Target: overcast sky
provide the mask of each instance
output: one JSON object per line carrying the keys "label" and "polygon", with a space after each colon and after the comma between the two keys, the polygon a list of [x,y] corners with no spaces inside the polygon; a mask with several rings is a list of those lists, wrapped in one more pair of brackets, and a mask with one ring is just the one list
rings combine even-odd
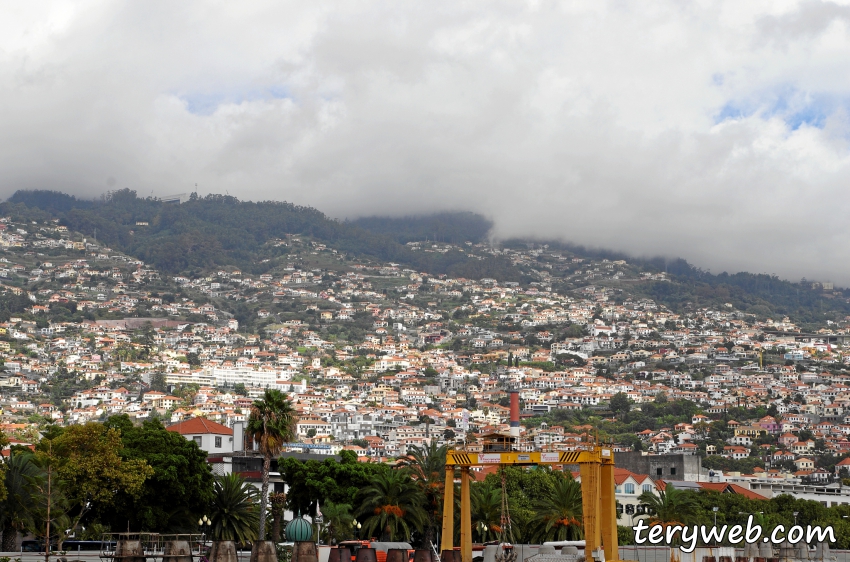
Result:
{"label": "overcast sky", "polygon": [[644,255],[680,256],[712,272],[745,270],[850,283],[850,115],[850,4],[777,0],[505,2],[273,1],[147,1],[141,2],[0,2],[0,197],[22,188],[48,188],[89,196],[126,186],[148,196],[198,191],[309,204],[339,218],[376,214],[399,215],[453,209],[478,211],[496,221],[495,235],[552,237]]}

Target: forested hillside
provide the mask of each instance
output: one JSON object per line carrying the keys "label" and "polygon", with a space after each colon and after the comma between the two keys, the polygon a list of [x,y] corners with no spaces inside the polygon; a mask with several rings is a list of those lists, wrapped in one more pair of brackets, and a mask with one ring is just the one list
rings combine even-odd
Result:
{"label": "forested hillside", "polygon": [[461,244],[468,242],[476,243],[485,241],[488,233],[493,225],[491,221],[480,215],[469,212],[444,212],[429,215],[396,217],[384,217],[378,216],[364,217],[354,220],[352,224],[374,233],[388,236],[400,243],[404,244],[408,242],[428,240],[438,242]]}
{"label": "forested hillside", "polygon": [[[535,273],[536,263],[517,263],[508,256],[483,252],[471,257],[465,242],[482,242],[493,224],[479,214],[460,212],[399,218],[370,217],[348,222],[335,221],[314,208],[274,201],[250,202],[223,195],[193,196],[182,204],[166,203],[154,198],[141,198],[132,190],[113,191],[97,200],[84,200],[56,191],[18,191],[0,207],[2,214],[39,219],[56,216],[68,228],[96,238],[167,273],[197,272],[228,265],[256,274],[267,270],[288,253],[288,245],[277,243],[290,235],[308,236],[354,258],[371,258],[385,262],[394,262],[417,271],[477,279],[490,277],[505,281],[529,282],[542,279]],[[721,308],[728,302],[737,309],[763,317],[788,316],[799,322],[813,324],[850,315],[847,290],[824,291],[808,282],[793,283],[766,274],[734,273],[713,274],[694,267],[683,259],[635,258],[610,250],[587,248],[557,241],[506,240],[504,249],[546,246],[563,254],[596,261],[626,260],[635,272],[666,273],[668,281],[636,280],[620,283],[631,293],[652,298],[678,312],[701,307]],[[561,292],[604,281],[577,278],[562,261],[550,265],[551,283]],[[427,240],[446,245],[437,252],[427,246],[414,251],[406,242]]]}
{"label": "forested hillside", "polygon": [[85,201],[55,191],[18,191],[0,207],[5,215],[25,215],[34,211],[53,214],[67,227],[93,237],[169,273],[231,265],[258,274],[271,263],[262,261],[287,253],[286,246],[268,243],[293,234],[310,236],[346,253],[399,263],[417,270],[473,278],[492,277],[502,280],[521,280],[521,273],[505,258],[471,259],[460,250],[441,253],[413,252],[388,235],[370,232],[354,225],[332,220],[316,209],[275,201],[250,202],[223,195],[194,196],[182,204],[165,203],[155,198],[139,198],[135,191],[126,189],[112,192],[98,201]]}

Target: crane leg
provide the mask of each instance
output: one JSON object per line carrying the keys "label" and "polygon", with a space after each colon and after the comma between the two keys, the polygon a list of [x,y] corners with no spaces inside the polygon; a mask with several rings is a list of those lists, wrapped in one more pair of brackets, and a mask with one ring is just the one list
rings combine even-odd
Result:
{"label": "crane leg", "polygon": [[461,467],[461,562],[472,562],[472,548],[470,486],[470,468],[467,466]]}
{"label": "crane leg", "polygon": [[454,523],[454,466],[447,465],[446,469],[443,512],[441,543],[441,552],[447,550],[451,551],[454,547],[453,543]]}
{"label": "crane leg", "polygon": [[619,560],[619,554],[617,530],[617,525],[616,502],[614,494],[615,490],[614,469],[614,464],[603,464],[601,466],[601,479],[600,484],[601,488],[600,523],[602,544],[603,544],[606,562]]}

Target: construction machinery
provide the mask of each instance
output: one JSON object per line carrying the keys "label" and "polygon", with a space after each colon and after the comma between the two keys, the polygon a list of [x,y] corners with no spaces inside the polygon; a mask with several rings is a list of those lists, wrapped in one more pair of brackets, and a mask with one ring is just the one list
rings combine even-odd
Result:
{"label": "construction machinery", "polygon": [[[441,551],[452,551],[454,547],[454,481],[456,468],[460,470],[460,544],[461,562],[472,562],[472,530],[470,496],[470,468],[477,466],[493,466],[578,465],[580,470],[583,512],[583,525],[586,544],[585,551],[588,562],[612,562],[618,560],[619,555],[617,534],[613,451],[611,447],[593,442],[583,443],[576,450],[555,452],[519,452],[514,450],[517,431],[512,431],[510,435],[496,434],[485,436],[483,440],[482,452],[474,453],[461,450],[450,450],[447,454],[441,542]],[[502,514],[510,527],[509,515]]]}

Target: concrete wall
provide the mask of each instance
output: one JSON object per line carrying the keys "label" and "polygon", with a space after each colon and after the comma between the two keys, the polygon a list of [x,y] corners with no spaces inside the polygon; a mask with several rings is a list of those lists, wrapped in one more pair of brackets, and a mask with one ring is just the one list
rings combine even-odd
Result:
{"label": "concrete wall", "polygon": [[667,481],[707,481],[707,474],[703,473],[701,457],[694,455],[675,454],[653,455],[643,455],[639,452],[620,452],[615,454],[615,465],[619,468],[624,468],[634,473],[641,474],[646,474],[656,480],[661,478]]}

